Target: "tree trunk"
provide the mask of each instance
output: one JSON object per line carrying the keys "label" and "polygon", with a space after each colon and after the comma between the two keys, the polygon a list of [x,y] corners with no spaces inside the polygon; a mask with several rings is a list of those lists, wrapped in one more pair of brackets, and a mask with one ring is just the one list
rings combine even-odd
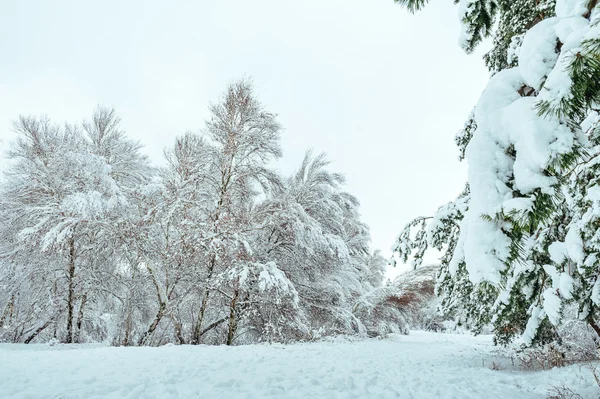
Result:
{"label": "tree trunk", "polygon": [[45,329],[52,323],[52,319],[51,319],[47,321],[33,332],[29,337],[24,340],[24,344],[28,344],[34,339]]}
{"label": "tree trunk", "polygon": [[590,0],[588,4],[588,11],[584,16],[584,17],[589,19],[593,10],[596,6],[598,2],[598,0]]}
{"label": "tree trunk", "polygon": [[228,345],[232,345],[237,325],[236,320],[236,303],[238,298],[239,292],[238,290],[235,290],[230,306],[229,325],[228,334],[226,344]]}
{"label": "tree trunk", "polygon": [[200,344],[201,334],[201,328],[210,293],[209,289],[206,287],[201,304],[201,308],[199,312],[192,339],[190,343],[194,345]]}
{"label": "tree trunk", "polygon": [[[175,332],[175,336],[178,344],[184,344],[185,342],[183,336],[183,330],[181,322],[179,322],[173,314],[172,308],[170,302],[169,294],[167,294],[168,288],[167,286],[164,292],[161,288],[160,283],[152,266],[147,265],[147,269],[151,276],[156,289],[159,306],[159,313],[161,319],[165,314],[171,319]],[[160,320],[155,319],[156,324],[153,329],[151,324],[152,333]],[[148,336],[148,332],[144,335]],[[140,342],[145,338],[144,336]]]}
{"label": "tree trunk", "polygon": [[84,314],[84,310],[86,303],[87,299],[87,295],[85,293],[82,297],[79,309],[79,311],[76,325],[77,329],[75,333],[75,337],[74,341],[78,343],[80,343],[80,339],[83,320]]}
{"label": "tree trunk", "polygon": [[[28,344],[34,340],[39,334],[52,324],[53,324],[57,317],[61,315],[65,309],[61,308],[56,310],[54,314],[49,317],[48,320],[35,329],[31,333],[23,342],[26,344]],[[20,334],[25,334],[22,330]],[[25,332],[28,333],[33,330],[29,330],[29,331]]]}
{"label": "tree trunk", "polygon": [[201,337],[206,333],[211,330],[217,327],[223,323],[228,320],[228,317],[224,317],[224,318],[218,320],[214,322],[208,326],[200,332],[200,337]]}
{"label": "tree trunk", "polygon": [[216,256],[213,254],[210,259],[207,280],[206,282],[207,286],[204,293],[201,304],[201,308],[199,312],[192,339],[190,343],[194,345],[200,344],[202,333],[202,329],[201,329],[205,314],[210,294],[209,285],[213,274],[216,261]]}
{"label": "tree trunk", "polygon": [[69,239],[69,261],[67,279],[68,277],[68,293],[67,312],[68,310],[67,319],[67,332],[66,343],[73,343],[73,330],[74,296],[75,263],[75,247],[74,238]]}
{"label": "tree trunk", "polygon": [[0,319],[0,327],[4,327],[5,323],[9,325],[12,324],[12,321],[14,309],[14,304],[15,298],[14,294],[13,294],[5,309],[4,310]]}
{"label": "tree trunk", "polygon": [[183,337],[182,326],[181,322],[178,321],[173,315],[171,310],[170,309],[169,315],[170,319],[171,319],[173,324],[178,345],[182,345],[186,343]]}
{"label": "tree trunk", "polygon": [[[206,281],[207,286],[203,295],[201,306],[190,344],[196,345],[200,344],[200,341],[203,334],[202,329],[202,325],[207,307],[210,294],[209,286],[211,281],[216,263],[216,254],[212,253],[209,262],[208,275]],[[221,214],[221,210],[224,204],[232,174],[232,170],[233,158],[230,158],[227,170],[222,172],[221,177],[220,197],[217,206],[213,219],[214,225],[213,233],[217,235],[219,231],[218,224]]]}
{"label": "tree trunk", "polygon": [[153,334],[159,324],[161,320],[164,315],[166,309],[165,304],[161,304],[157,314],[154,320],[145,333],[140,338],[137,345],[141,346],[145,343],[146,339]]}
{"label": "tree trunk", "polygon": [[592,315],[591,314],[587,317],[587,321],[590,326],[591,326],[598,336],[599,341],[600,339],[600,328],[596,323]]}
{"label": "tree trunk", "polygon": [[123,346],[129,346],[130,342],[131,326],[131,312],[132,311],[128,310],[126,319],[125,320],[125,329],[124,336],[123,340],[121,344]]}

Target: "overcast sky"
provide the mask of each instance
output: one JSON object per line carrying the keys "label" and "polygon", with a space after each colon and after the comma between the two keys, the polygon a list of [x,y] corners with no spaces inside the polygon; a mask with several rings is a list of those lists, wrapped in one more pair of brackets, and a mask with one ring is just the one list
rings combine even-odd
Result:
{"label": "overcast sky", "polygon": [[0,20],[0,150],[12,139],[11,121],[21,114],[47,115],[57,122],[78,121],[89,116],[97,104],[115,106],[129,135],[145,144],[145,151],[157,163],[161,162],[163,148],[186,130],[199,130],[207,116],[207,103],[217,100],[229,81],[245,76],[252,77],[259,98],[271,112],[277,113],[285,129],[283,136],[284,159],[277,166],[286,174],[297,168],[307,147],[328,153],[334,169],[347,175],[348,190],[360,199],[363,218],[371,227],[374,246],[388,254],[398,232],[413,217],[430,213],[459,193],[466,178],[466,166],[459,163],[453,141],[489,78],[479,55],[465,55],[457,44],[459,26],[452,0],[433,0],[425,11],[413,16],[390,0],[241,0],[139,1],[21,0],[1,2]]}

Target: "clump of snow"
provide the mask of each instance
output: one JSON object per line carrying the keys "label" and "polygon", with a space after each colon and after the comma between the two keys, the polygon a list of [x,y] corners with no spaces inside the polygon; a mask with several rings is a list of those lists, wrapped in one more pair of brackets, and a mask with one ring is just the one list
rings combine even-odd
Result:
{"label": "clump of snow", "polygon": [[573,291],[575,283],[574,279],[567,273],[562,272],[564,273],[560,273],[558,283],[557,282],[559,292],[562,297],[568,300],[573,298]]}
{"label": "clump of snow", "polygon": [[590,111],[584,121],[582,122],[581,127],[584,132],[588,132],[589,131],[600,123],[600,114],[596,111]]}
{"label": "clump of snow", "polygon": [[580,16],[584,15],[588,12],[588,8],[589,0],[557,0],[556,3],[555,10],[558,17],[563,17]]}
{"label": "clump of snow", "polygon": [[593,286],[592,291],[591,298],[595,305],[600,305],[600,279],[597,279]]}
{"label": "clump of snow", "polygon": [[502,211],[507,213],[514,212],[523,213],[531,211],[533,209],[534,201],[534,197],[528,198],[514,198],[503,202],[502,207]]}
{"label": "clump of snow", "polygon": [[531,312],[531,315],[526,325],[525,331],[522,336],[523,341],[526,345],[530,345],[533,341],[540,325],[542,320],[544,319],[546,315],[543,309],[538,306],[534,306]]}
{"label": "clump of snow", "polygon": [[260,264],[261,268],[258,278],[258,287],[261,292],[265,292],[273,290],[280,292],[283,295],[289,295],[297,299],[297,294],[293,285],[281,270],[277,268],[276,264],[273,262],[268,262],[265,264]]}
{"label": "clump of snow", "polygon": [[299,301],[298,293],[293,284],[287,277],[284,272],[279,269],[274,261],[264,263],[256,262],[245,263],[238,265],[227,272],[226,279],[236,282],[238,287],[243,291],[251,289],[255,283],[259,293],[270,295],[270,299],[277,304],[284,300],[289,301],[295,305],[298,305]]}
{"label": "clump of snow", "polygon": [[559,20],[555,18],[550,18],[540,22],[527,32],[525,36],[521,47],[519,53],[518,61],[519,67],[522,72],[525,83],[539,91],[547,76],[553,68],[558,57],[556,50],[557,45],[556,26]]}
{"label": "clump of snow", "polygon": [[507,60],[508,64],[512,64],[518,62],[521,48],[523,41],[524,35],[516,35],[511,38],[511,42],[507,51]]}
{"label": "clump of snow", "polygon": [[578,263],[582,263],[585,257],[582,238],[581,238],[579,229],[575,228],[571,228],[567,234],[565,238],[565,246],[570,259]]}
{"label": "clump of snow", "polygon": [[544,310],[550,321],[553,325],[557,325],[560,323],[562,308],[562,302],[560,298],[556,293],[556,292],[553,288],[549,288],[544,291],[543,295],[544,303]]}
{"label": "clump of snow", "polygon": [[548,251],[550,255],[551,260],[557,264],[561,264],[566,258],[566,249],[564,243],[560,242],[554,242],[548,247]]}
{"label": "clump of snow", "polygon": [[504,107],[508,106],[520,98],[518,91],[522,85],[522,78],[517,69],[510,69],[498,73],[492,77],[476,107],[475,116],[478,126],[468,147],[466,153],[469,164],[468,178],[471,190],[471,204],[462,226],[461,233],[465,259],[471,280],[476,283],[482,280],[498,283],[500,279],[500,272],[506,268],[504,263],[509,255],[510,239],[491,222],[483,219],[481,215],[494,215],[505,201],[512,199],[512,191],[506,184],[510,178],[513,162],[504,149],[510,145],[510,133],[503,129]]}
{"label": "clump of snow", "polygon": [[544,169],[548,164],[550,160],[556,158],[559,154],[563,154],[572,150],[574,142],[570,129],[556,119],[540,118],[535,107],[537,100],[533,97],[524,97],[515,101],[504,109],[504,123],[499,127],[509,133],[509,139],[518,154],[514,162],[512,171],[515,179],[515,187],[523,193],[529,193],[539,188],[543,193],[552,193],[552,187],[557,183],[556,178],[544,175]]}

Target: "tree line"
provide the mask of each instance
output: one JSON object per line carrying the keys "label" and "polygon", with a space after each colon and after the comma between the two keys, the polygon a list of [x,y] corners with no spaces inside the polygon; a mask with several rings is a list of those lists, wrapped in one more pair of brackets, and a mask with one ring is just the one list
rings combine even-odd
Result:
{"label": "tree line", "polygon": [[283,154],[280,144],[281,124],[255,97],[251,82],[242,79],[231,84],[217,103],[210,105],[210,117],[201,133],[185,133],[164,151],[165,167],[154,167],[143,153],[141,144],[129,139],[119,126],[119,119],[114,110],[98,107],[90,120],[77,124],[54,125],[47,117],[20,117],[13,125],[18,137],[11,144],[0,190],[0,342],[103,342],[115,345],[206,344],[239,344],[270,341],[286,342],[312,339],[333,334],[381,334],[407,331],[407,321],[396,301],[397,291],[383,284],[386,261],[370,248],[369,228],[360,220],[358,200],[344,189],[344,176],[331,171],[326,156],[308,151],[294,174],[284,177],[270,165]]}

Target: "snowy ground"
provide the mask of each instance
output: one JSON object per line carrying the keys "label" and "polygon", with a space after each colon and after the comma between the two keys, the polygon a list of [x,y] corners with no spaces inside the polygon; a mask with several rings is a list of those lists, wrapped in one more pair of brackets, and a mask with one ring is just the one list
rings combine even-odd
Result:
{"label": "snowy ground", "polygon": [[[591,373],[583,367],[576,366],[539,372],[510,371],[511,361],[495,355],[490,337],[482,337],[414,332],[409,336],[392,336],[388,339],[329,342],[289,345],[261,345],[240,347],[174,346],[155,348],[125,348],[82,346],[17,345],[11,344],[0,345],[0,398],[287,398],[545,398],[551,385],[565,385],[592,398],[598,397]],[[504,370],[491,370],[492,361],[501,364]]]}

